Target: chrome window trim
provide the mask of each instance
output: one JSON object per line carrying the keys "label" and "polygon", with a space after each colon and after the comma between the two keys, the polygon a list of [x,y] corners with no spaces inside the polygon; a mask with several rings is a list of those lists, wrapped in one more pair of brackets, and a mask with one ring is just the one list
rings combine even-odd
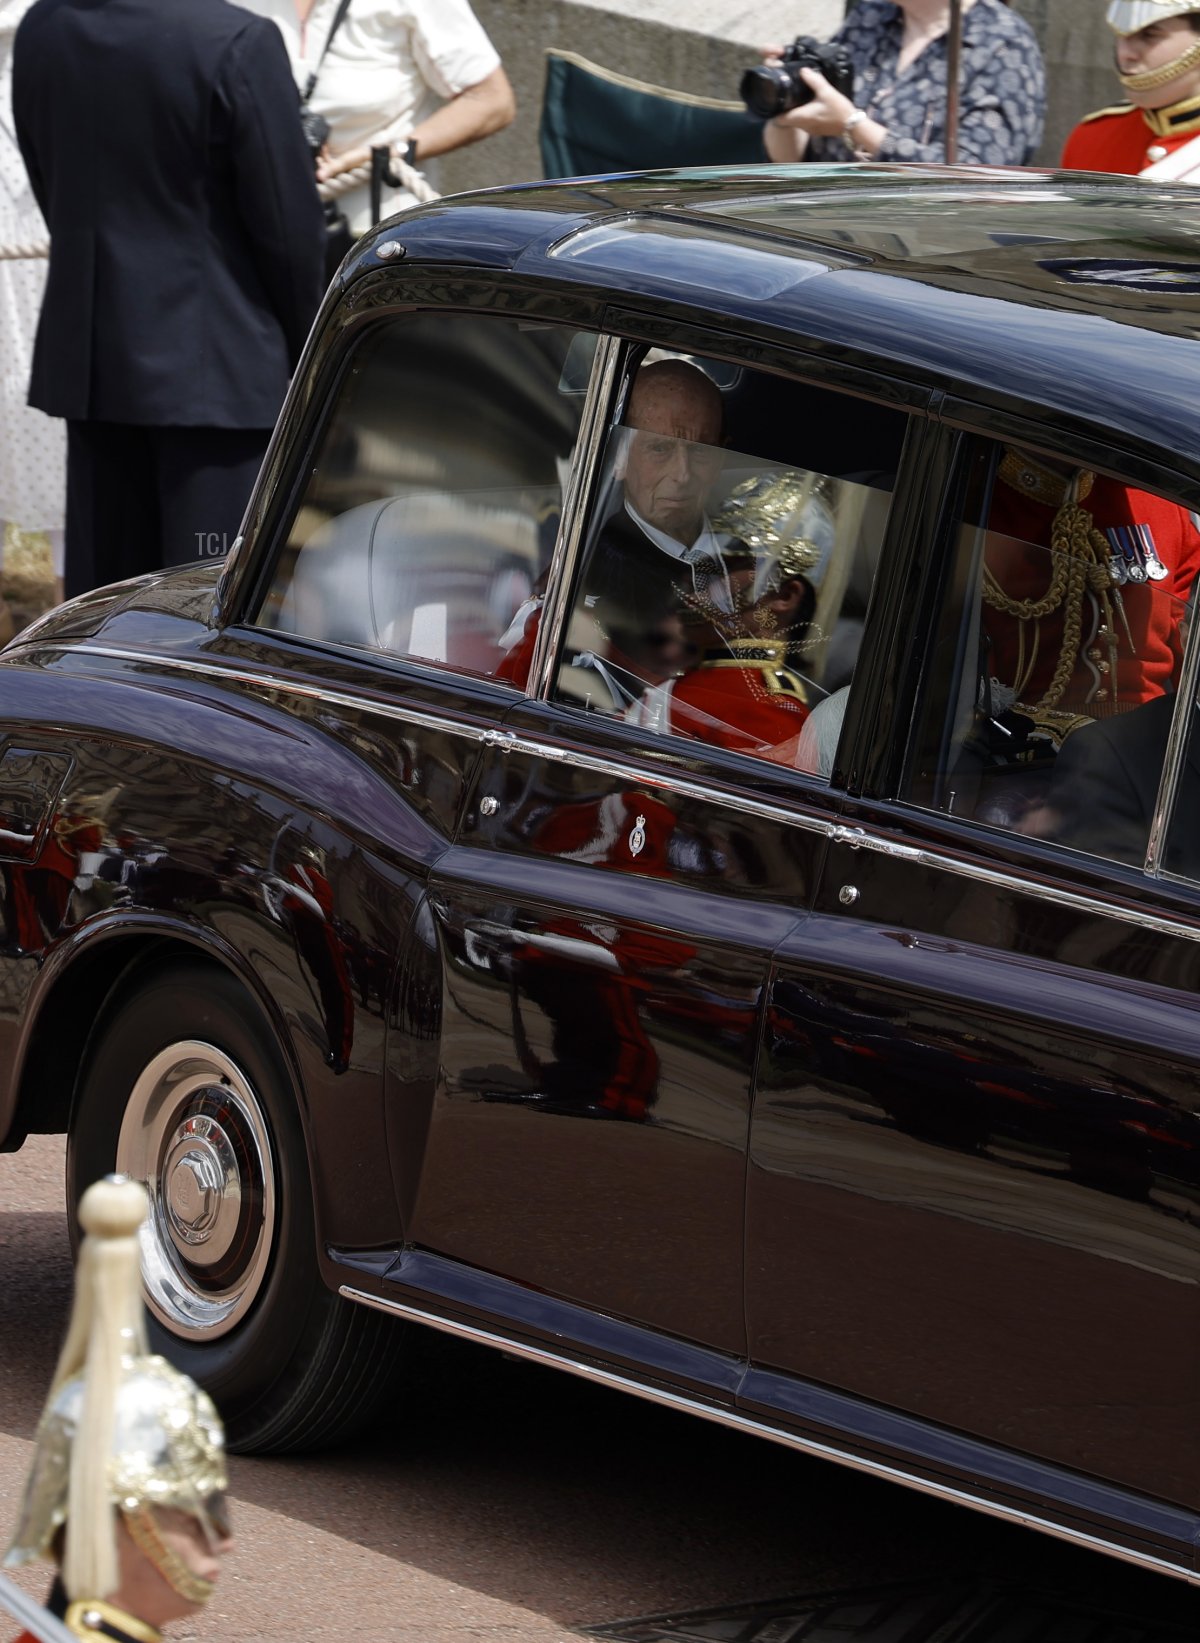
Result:
{"label": "chrome window trim", "polygon": [[366,694],[311,684],[238,665],[177,658],[152,651],[112,646],[90,645],[82,648],[69,642],[33,645],[38,652],[53,651],[85,658],[95,656],[127,663],[149,663],[166,670],[200,675],[320,702],[357,711],[369,710],[387,718],[459,735],[469,740],[485,743],[497,740],[501,733],[492,725],[474,725],[414,706],[400,707]]}
{"label": "chrome window trim", "polygon": [[541,623],[535,643],[526,694],[545,700],[552,684],[553,667],[567,619],[568,600],[580,551],[587,503],[592,493],[597,462],[608,432],[608,416],[623,345],[620,339],[605,332],[600,334],[576,444],[576,456],[569,479],[560,528],[546,588],[543,615],[550,619]]}
{"label": "chrome window trim", "polygon": [[1185,655],[1160,780],[1146,851],[1145,868],[1149,874],[1176,879],[1179,875],[1165,874],[1161,859],[1186,754],[1188,735],[1200,686],[1200,631],[1191,634]]}
{"label": "chrome window trim", "polygon": [[635,1376],[436,1313],[397,1299],[379,1296],[345,1283],[338,1290],[346,1300],[516,1356],[702,1419],[862,1472],[1042,1533],[1158,1573],[1200,1584],[1200,1572],[1161,1556],[1047,1518],[1037,1513],[957,1486],[770,1423],[739,1409],[716,1405]]}
{"label": "chrome window trim", "polygon": [[482,744],[603,774],[619,780],[654,786],[676,795],[755,816],[823,837],[832,843],[947,873],[1015,895],[1021,895],[1085,915],[1099,914],[1148,932],[1200,943],[1200,918],[1170,917],[1115,903],[1080,891],[1061,889],[1007,868],[992,868],[923,846],[911,845],[864,828],[806,814],[781,802],[754,798],[743,790],[730,790],[655,767],[591,753],[492,726],[474,725],[417,707],[389,703],[364,694],[326,688],[231,664],[207,662],[139,650],[97,645],[81,648],[66,642],[35,646],[40,650],[154,665],[168,670],[208,676],[356,710],[457,735]]}

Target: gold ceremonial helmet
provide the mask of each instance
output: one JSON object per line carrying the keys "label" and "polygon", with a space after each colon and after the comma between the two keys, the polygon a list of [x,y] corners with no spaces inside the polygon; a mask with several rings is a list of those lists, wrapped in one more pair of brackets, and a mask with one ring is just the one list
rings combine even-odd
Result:
{"label": "gold ceremonial helmet", "polygon": [[60,1570],[69,1599],[104,1599],[118,1584],[115,1507],[134,1525],[147,1508],[174,1508],[197,1518],[213,1546],[229,1533],[223,1493],[227,1485],[223,1427],[208,1394],[148,1348],[141,1294],[139,1229],[148,1214],[147,1194],[140,1184],[112,1175],[88,1188],[80,1201],[79,1218],[85,1234],[79,1254],[74,1305],[67,1334],[36,1435],[35,1453],[15,1534],[4,1562],[12,1567],[47,1553],[60,1526],[68,1525]]}
{"label": "gold ceremonial helmet", "polygon": [[1120,36],[1127,36],[1137,32],[1153,23],[1200,10],[1200,4],[1193,0],[1111,0],[1106,19],[1110,27]]}
{"label": "gold ceremonial helmet", "polygon": [[753,552],[757,567],[755,596],[774,578],[802,576],[819,589],[829,564],[835,536],[832,508],[833,481],[818,473],[785,469],[770,469],[735,484],[713,519],[714,529],[735,536]]}

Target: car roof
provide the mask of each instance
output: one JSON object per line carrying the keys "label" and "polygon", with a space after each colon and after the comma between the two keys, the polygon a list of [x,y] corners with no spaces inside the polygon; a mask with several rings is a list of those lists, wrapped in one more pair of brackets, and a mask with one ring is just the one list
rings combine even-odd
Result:
{"label": "car roof", "polygon": [[605,301],[722,321],[824,351],[849,348],[882,370],[1012,407],[1034,403],[1070,421],[1107,428],[1117,442],[1169,451],[1200,477],[1200,204],[1193,189],[1088,173],[923,166],[764,166],[680,170],[542,183],[459,196],[391,219],[366,243],[358,266],[379,265],[366,253],[384,239],[401,239],[409,260],[466,263],[587,289]]}

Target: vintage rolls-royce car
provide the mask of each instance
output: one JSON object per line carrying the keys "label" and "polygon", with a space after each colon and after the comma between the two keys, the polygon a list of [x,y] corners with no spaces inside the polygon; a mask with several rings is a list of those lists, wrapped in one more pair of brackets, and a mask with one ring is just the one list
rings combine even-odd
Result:
{"label": "vintage rolls-royce car", "polygon": [[151,1189],[144,1289],[163,1348],[211,1388],[244,1450],[330,1442],[376,1405],[414,1322],[468,1337],[1175,1574],[1200,1579],[1200,747],[1193,736],[1200,653],[1186,620],[1200,553],[1200,242],[1193,193],[1118,178],[872,167],[670,172],[486,192],[412,210],[359,244],[325,301],[239,537],[227,558],[99,591],[42,618],[0,656],[0,1137],[68,1133],[68,1196],[115,1167]]}

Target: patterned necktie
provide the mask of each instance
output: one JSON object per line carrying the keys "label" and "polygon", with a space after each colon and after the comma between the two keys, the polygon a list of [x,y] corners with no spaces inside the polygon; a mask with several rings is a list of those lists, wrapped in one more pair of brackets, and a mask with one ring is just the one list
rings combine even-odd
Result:
{"label": "patterned necktie", "polygon": [[694,590],[698,598],[715,603],[720,609],[728,611],[730,607],[728,586],[721,563],[715,556],[697,546],[685,550],[682,557],[691,570]]}

